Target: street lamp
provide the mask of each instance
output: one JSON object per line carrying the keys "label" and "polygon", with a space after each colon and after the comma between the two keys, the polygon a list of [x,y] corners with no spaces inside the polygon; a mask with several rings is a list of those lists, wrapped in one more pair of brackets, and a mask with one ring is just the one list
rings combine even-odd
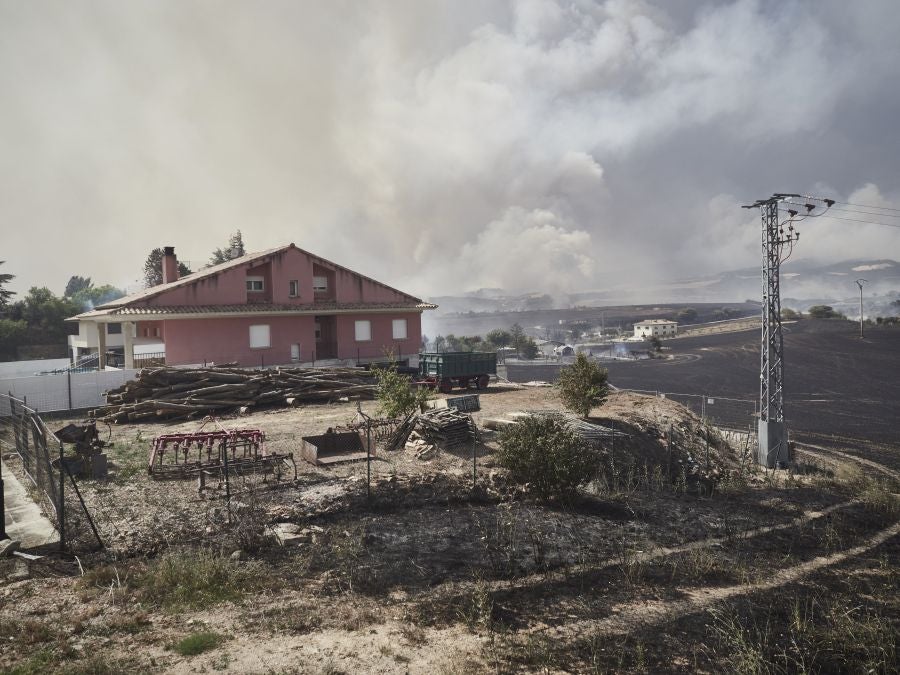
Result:
{"label": "street lamp", "polygon": [[859,319],[860,325],[860,338],[862,339],[864,336],[863,309],[863,284],[869,282],[864,279],[858,279],[854,282],[859,286],[860,302],[860,315]]}

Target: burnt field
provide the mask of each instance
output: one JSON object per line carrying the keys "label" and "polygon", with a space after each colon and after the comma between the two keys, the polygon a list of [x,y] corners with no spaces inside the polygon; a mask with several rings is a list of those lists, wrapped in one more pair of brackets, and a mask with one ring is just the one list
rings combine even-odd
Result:
{"label": "burnt field", "polygon": [[[858,326],[848,321],[806,320],[785,325],[785,367],[786,415],[794,437],[811,442],[841,441],[845,446],[855,440],[886,444],[896,442],[900,436],[897,426],[900,416],[900,330],[888,327],[867,327],[865,340],[858,339]],[[603,364],[609,369],[611,383],[620,388],[755,399],[759,391],[759,332],[748,331],[668,341],[674,359]]]}

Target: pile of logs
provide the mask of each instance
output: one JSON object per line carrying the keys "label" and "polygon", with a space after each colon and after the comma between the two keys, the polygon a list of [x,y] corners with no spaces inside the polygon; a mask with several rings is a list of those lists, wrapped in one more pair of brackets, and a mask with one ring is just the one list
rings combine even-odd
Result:
{"label": "pile of logs", "polygon": [[282,368],[262,371],[234,368],[179,369],[168,367],[142,369],[133,380],[107,393],[107,405],[94,411],[94,417],[110,423],[121,423],[165,419],[188,419],[246,409],[256,406],[289,405],[337,400],[344,397],[374,398],[377,386],[374,374],[359,368]]}

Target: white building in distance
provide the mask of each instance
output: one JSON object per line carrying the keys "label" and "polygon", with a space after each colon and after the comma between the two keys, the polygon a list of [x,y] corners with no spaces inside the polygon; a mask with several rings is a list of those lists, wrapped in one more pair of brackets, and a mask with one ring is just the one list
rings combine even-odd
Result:
{"label": "white building in distance", "polygon": [[655,337],[662,338],[674,337],[677,333],[677,322],[673,321],[658,319],[651,319],[634,324],[634,337],[643,339]]}

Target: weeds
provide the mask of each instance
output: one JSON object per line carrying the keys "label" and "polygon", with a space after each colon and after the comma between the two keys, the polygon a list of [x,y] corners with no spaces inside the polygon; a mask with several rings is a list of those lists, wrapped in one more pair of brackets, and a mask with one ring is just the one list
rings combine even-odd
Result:
{"label": "weeds", "polygon": [[789,672],[888,672],[896,665],[897,651],[896,627],[878,608],[860,604],[846,597],[833,598],[815,595],[796,600],[785,610],[778,606],[769,606],[763,616],[746,616],[735,607],[711,612],[713,619],[708,628],[716,644],[707,653],[713,662],[723,661],[730,671],[752,673]]}
{"label": "weeds", "polygon": [[134,577],[129,584],[135,595],[142,600],[173,610],[185,608],[203,609],[228,600],[237,600],[247,591],[258,585],[259,575],[252,563],[237,566],[227,559],[206,551],[170,551]]}
{"label": "weeds", "polygon": [[633,588],[643,580],[646,566],[646,561],[642,551],[637,550],[627,539],[623,527],[621,541],[618,552],[618,564],[626,587]]}
{"label": "weeds", "polygon": [[225,640],[224,636],[220,634],[212,632],[198,632],[188,636],[173,645],[172,648],[175,652],[183,656],[194,656],[216,648]]}
{"label": "weeds", "polygon": [[468,599],[458,611],[461,619],[471,631],[475,632],[480,629],[491,631],[493,627],[493,601],[486,582],[480,576],[476,574],[472,590]]}

